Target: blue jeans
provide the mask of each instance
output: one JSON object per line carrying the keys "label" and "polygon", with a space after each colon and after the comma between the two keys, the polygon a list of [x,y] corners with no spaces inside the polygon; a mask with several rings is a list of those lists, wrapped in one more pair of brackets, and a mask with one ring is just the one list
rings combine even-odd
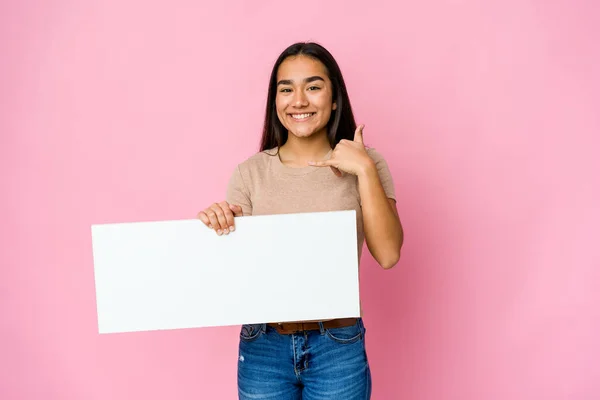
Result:
{"label": "blue jeans", "polygon": [[371,395],[371,375],[365,349],[365,329],[362,319],[359,318],[354,326],[330,329],[326,329],[320,324],[320,331],[306,331],[295,334],[279,334],[277,330],[265,324],[243,325],[240,333],[238,371],[238,392],[240,400],[260,399],[277,400],[369,400]]}

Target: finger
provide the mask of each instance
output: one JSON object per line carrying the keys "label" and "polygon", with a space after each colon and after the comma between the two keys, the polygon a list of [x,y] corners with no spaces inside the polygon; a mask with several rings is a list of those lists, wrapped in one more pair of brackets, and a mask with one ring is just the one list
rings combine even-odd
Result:
{"label": "finger", "polygon": [[336,160],[330,159],[331,160],[319,161],[309,161],[308,164],[312,166],[321,167],[336,166],[337,162]]}
{"label": "finger", "polygon": [[210,221],[208,217],[205,212],[202,211],[197,214],[197,218],[201,220],[206,226],[210,227]]}
{"label": "finger", "polygon": [[342,176],[342,172],[337,168],[332,166],[329,168],[331,168],[333,172],[336,176],[340,177]]}
{"label": "finger", "polygon": [[[214,204],[211,208],[215,214],[218,221],[218,224],[219,228],[217,230],[217,234],[222,235],[220,234],[227,233],[228,233],[228,225],[226,219],[226,218],[222,209],[219,204]],[[224,231],[227,230],[227,232]]]}
{"label": "finger", "polygon": [[220,205],[226,220],[225,232],[226,234],[235,229],[233,227],[234,225],[234,216],[227,202],[221,202]]}
{"label": "finger", "polygon": [[239,216],[243,216],[243,212],[242,208],[238,205],[230,205],[230,207],[231,211],[235,214],[233,215],[237,217]]}
{"label": "finger", "polygon": [[208,208],[205,212],[209,219],[210,223],[209,227],[213,229],[217,232],[221,229],[218,220],[217,216],[213,210]]}
{"label": "finger", "polygon": [[354,135],[354,142],[356,142],[362,144],[363,144],[363,134],[362,134],[364,126],[363,124],[362,124],[357,127],[357,128]]}

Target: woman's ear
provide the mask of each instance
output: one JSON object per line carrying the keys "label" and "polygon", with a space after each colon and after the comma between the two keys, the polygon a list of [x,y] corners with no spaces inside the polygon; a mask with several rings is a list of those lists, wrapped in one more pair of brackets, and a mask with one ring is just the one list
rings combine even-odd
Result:
{"label": "woman's ear", "polygon": [[332,110],[336,110],[337,109],[337,105],[334,101],[332,105]]}

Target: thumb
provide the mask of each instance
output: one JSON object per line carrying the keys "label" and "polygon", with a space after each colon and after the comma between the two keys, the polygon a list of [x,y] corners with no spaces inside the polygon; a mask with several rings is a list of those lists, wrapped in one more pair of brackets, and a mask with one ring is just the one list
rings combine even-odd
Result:
{"label": "thumb", "polygon": [[363,136],[362,132],[364,127],[364,124],[362,124],[357,127],[357,128],[354,135],[354,142],[356,142],[362,144],[363,144]]}
{"label": "thumb", "polygon": [[235,205],[231,204],[229,206],[231,210],[234,214],[234,216],[242,216],[243,214],[242,209],[239,205]]}

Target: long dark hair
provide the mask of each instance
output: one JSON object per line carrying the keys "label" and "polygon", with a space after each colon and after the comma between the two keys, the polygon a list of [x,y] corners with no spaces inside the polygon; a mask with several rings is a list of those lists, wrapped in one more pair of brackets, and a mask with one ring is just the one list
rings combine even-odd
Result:
{"label": "long dark hair", "polygon": [[263,132],[259,151],[267,150],[284,145],[288,138],[287,130],[278,119],[275,102],[277,86],[277,73],[282,61],[291,56],[305,55],[319,61],[324,64],[329,78],[332,84],[333,100],[336,104],[336,110],[332,110],[331,116],[327,126],[327,134],[329,142],[333,149],[341,139],[353,140],[356,125],[345,83],[339,66],[329,51],[319,44],[312,42],[300,42],[291,45],[283,51],[274,64],[270,77]]}

